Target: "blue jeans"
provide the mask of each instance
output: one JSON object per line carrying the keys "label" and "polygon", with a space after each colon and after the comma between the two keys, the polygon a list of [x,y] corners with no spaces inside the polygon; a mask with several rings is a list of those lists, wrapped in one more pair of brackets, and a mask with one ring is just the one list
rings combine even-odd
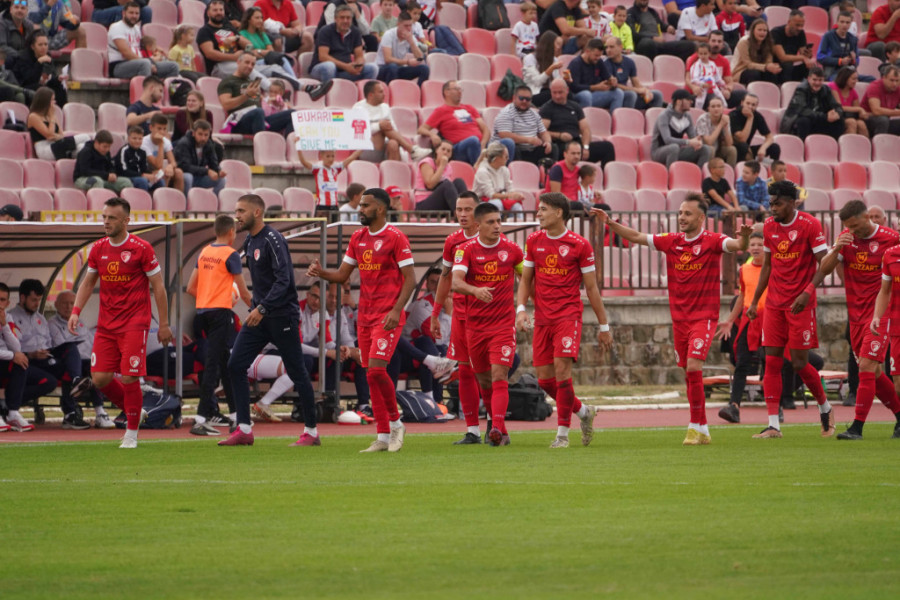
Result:
{"label": "blue jeans", "polygon": [[575,100],[584,108],[588,107],[607,108],[611,114],[616,109],[623,106],[625,93],[620,89],[613,89],[615,90],[599,91],[584,90],[575,94]]}
{"label": "blue jeans", "polygon": [[662,92],[658,90],[650,90],[653,97],[649,105],[642,96],[639,97],[637,93],[630,90],[624,91],[623,106],[626,107],[641,110],[652,107],[662,107],[664,99]]}
{"label": "blue jeans", "polygon": [[184,194],[187,195],[191,188],[195,187],[211,189],[218,196],[220,191],[224,188],[226,181],[224,177],[214,181],[209,175],[205,175],[197,177],[186,171],[183,173],[184,179]]}
{"label": "blue jeans", "polygon": [[504,145],[508,152],[508,160],[507,164],[515,159],[516,153],[516,145],[514,141],[510,138],[499,138],[500,143]]}
{"label": "blue jeans", "polygon": [[231,131],[231,133],[252,135],[265,130],[267,125],[270,131],[284,134],[288,129],[292,128],[291,111],[281,111],[266,117],[262,109],[258,108],[245,114],[234,126]]}
{"label": "blue jeans", "polygon": [[389,83],[395,79],[400,79],[409,80],[418,79],[418,85],[421,87],[425,81],[429,79],[430,70],[428,66],[424,64],[413,66],[401,66],[393,63],[383,65],[379,67],[378,79],[385,83]]}
{"label": "blue jeans", "polygon": [[481,153],[482,149],[480,137],[475,136],[471,136],[453,145],[453,150],[452,159],[464,161],[474,166],[474,165]]}
{"label": "blue jeans", "polygon": [[313,78],[323,82],[336,78],[346,79],[353,81],[357,81],[369,79],[375,79],[378,73],[378,66],[371,64],[365,64],[362,69],[360,75],[353,75],[346,71],[338,70],[334,62],[321,62],[312,67],[310,75]]}
{"label": "blue jeans", "polygon": [[[107,28],[115,22],[121,20],[123,10],[123,6],[116,6],[108,8],[102,9],[92,11],[91,22],[102,24]],[[150,23],[152,20],[152,10],[148,7],[142,7],[140,10],[140,19],[142,24]]]}

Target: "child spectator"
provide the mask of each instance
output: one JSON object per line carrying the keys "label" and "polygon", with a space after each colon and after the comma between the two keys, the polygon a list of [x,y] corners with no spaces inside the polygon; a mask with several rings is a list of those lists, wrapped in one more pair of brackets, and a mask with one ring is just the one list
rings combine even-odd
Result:
{"label": "child spectator", "polygon": [[[775,183],[787,180],[787,167],[785,162],[780,160],[774,160],[771,166],[771,176],[767,182],[767,188]],[[807,195],[806,189],[795,184],[798,191],[798,200],[801,204],[806,199]]]}
{"label": "child spectator", "polygon": [[155,37],[144,35],[140,41],[140,53],[141,57],[149,59],[155,62],[158,62],[166,60],[166,54],[158,47]]}
{"label": "child spectator", "polygon": [[595,37],[601,39],[607,35],[611,34],[610,24],[611,20],[610,15],[601,11],[601,0],[587,0],[587,8],[589,15],[585,20],[585,27],[594,31]]}
{"label": "child spectator", "polygon": [[706,98],[717,97],[727,106],[727,101],[721,89],[726,85],[716,65],[710,59],[710,48],[708,43],[703,42],[698,45],[697,55],[698,59],[690,69],[690,78],[692,83],[701,86],[701,91],[696,98],[696,106],[706,109]]}
{"label": "child spectator", "polygon": [[316,188],[317,210],[335,210],[338,206],[338,186],[337,179],[340,173],[362,154],[360,150],[354,151],[343,161],[335,162],[335,152],[331,150],[318,151],[318,160],[311,163],[305,157],[302,151],[298,151],[298,159],[304,167],[311,170],[311,174],[315,178]]}
{"label": "child spectator", "polygon": [[385,0],[380,3],[380,12],[372,21],[370,28],[372,33],[380,42],[382,37],[386,31],[397,26],[398,18],[393,13],[395,5],[394,0]]}
{"label": "child spectator", "polygon": [[716,18],[717,27],[723,34],[724,40],[732,50],[736,47],[738,41],[745,35],[746,23],[744,17],[737,10],[738,0],[725,0],[723,9]]}
{"label": "child spectator", "polygon": [[580,167],[578,172],[579,182],[579,187],[577,199],[578,204],[587,212],[597,203],[601,202],[601,195],[600,191],[593,188],[596,181],[596,174],[597,170],[595,166],[590,164],[585,164]]}
{"label": "child spectator", "polygon": [[740,205],[750,210],[769,210],[769,201],[768,186],[759,176],[761,168],[759,161],[746,161],[742,168],[742,176],[736,183],[737,197]]}
{"label": "child spectator", "polygon": [[196,71],[195,54],[193,45],[196,34],[195,28],[189,25],[180,25],[174,30],[173,35],[172,44],[169,50],[168,59],[176,63],[179,68],[179,75],[195,83],[199,80],[202,74]]}
{"label": "child spectator", "polygon": [[882,79],[888,66],[900,66],[900,42],[892,41],[885,44],[885,61],[879,67],[879,73]]}
{"label": "child spectator", "polygon": [[734,211],[742,208],[729,183],[724,177],[725,169],[725,163],[723,159],[716,157],[709,159],[708,166],[710,176],[704,179],[702,183],[702,191],[709,204],[708,213],[713,214],[718,214],[724,211]]}
{"label": "child spectator", "polygon": [[134,187],[150,192],[162,185],[162,171],[152,173],[147,161],[147,153],[142,147],[144,135],[143,129],[137,125],[129,127],[127,143],[117,154],[115,158],[115,165],[117,177],[130,180]]}
{"label": "child spectator", "polygon": [[620,5],[615,8],[613,21],[610,25],[610,32],[622,42],[624,53],[629,54],[634,52],[634,42],[631,27],[626,23],[627,15],[627,10],[625,6]]}
{"label": "child spectator", "polygon": [[[842,0],[839,4],[839,12],[849,12],[853,21],[849,29],[849,33],[858,39],[859,37],[859,29],[855,17],[859,11],[854,0]],[[832,28],[836,28],[836,21]]]}
{"label": "child spectator", "polygon": [[261,106],[266,116],[285,110],[293,110],[292,106],[285,98],[286,87],[283,81],[278,79],[273,78],[270,83],[270,87],[266,95],[261,102]]}
{"label": "child spectator", "polygon": [[529,2],[526,2],[521,5],[521,10],[522,20],[515,24],[511,32],[511,34],[515,41],[515,54],[521,58],[535,51],[536,47],[537,39],[540,34],[537,19],[537,6]]}
{"label": "child spectator", "polygon": [[346,222],[358,222],[359,218],[358,214],[359,210],[359,206],[365,186],[359,183],[351,183],[347,188],[345,194],[347,198],[347,202],[341,205],[339,212],[341,213],[340,220]]}
{"label": "child spectator", "polygon": [[84,191],[97,188],[103,188],[111,190],[118,194],[123,189],[132,187],[132,183],[129,179],[117,177],[113,160],[110,155],[110,151],[113,141],[112,134],[106,130],[99,130],[95,136],[93,142],[84,146],[77,156],[73,174],[75,187]]}
{"label": "child spectator", "polygon": [[184,192],[184,180],[182,170],[177,168],[177,163],[174,156],[172,142],[167,138],[168,118],[164,115],[158,112],[150,119],[150,133],[143,138],[142,147],[146,153],[148,163],[154,173],[162,169],[165,185]]}

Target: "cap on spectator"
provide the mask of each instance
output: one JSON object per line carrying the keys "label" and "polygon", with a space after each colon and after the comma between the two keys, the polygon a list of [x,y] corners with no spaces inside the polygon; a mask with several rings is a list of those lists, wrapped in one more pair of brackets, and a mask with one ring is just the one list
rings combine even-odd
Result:
{"label": "cap on spectator", "polygon": [[13,204],[8,204],[0,208],[0,216],[8,216],[12,217],[16,221],[22,221],[24,217],[24,214],[21,208]]}
{"label": "cap on spectator", "polygon": [[403,196],[403,192],[397,185],[387,187],[385,191],[386,191],[388,195],[392,198],[400,196]]}
{"label": "cap on spectator", "polygon": [[672,97],[672,101],[673,103],[679,100],[693,100],[694,96],[690,92],[685,89],[678,89],[673,92]]}

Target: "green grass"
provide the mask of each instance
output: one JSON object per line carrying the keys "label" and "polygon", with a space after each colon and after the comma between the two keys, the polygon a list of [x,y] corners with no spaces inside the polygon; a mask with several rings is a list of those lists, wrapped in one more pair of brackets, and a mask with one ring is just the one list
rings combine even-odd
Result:
{"label": "green grass", "polygon": [[899,440],[891,440],[888,424],[868,424],[864,443],[846,443],[821,439],[815,426],[787,426],[784,440],[755,441],[748,427],[714,428],[711,447],[682,448],[683,429],[600,431],[591,447],[549,451],[552,432],[514,433],[508,448],[453,447],[455,436],[410,435],[401,454],[358,455],[370,437],[327,437],[322,448],[288,448],[289,439],[260,439],[253,448],[217,448],[214,441],[142,442],[137,451],[118,451],[115,442],[0,446],[0,595],[5,598],[505,598],[615,597],[622,598],[896,598],[900,577],[897,549],[900,502]]}

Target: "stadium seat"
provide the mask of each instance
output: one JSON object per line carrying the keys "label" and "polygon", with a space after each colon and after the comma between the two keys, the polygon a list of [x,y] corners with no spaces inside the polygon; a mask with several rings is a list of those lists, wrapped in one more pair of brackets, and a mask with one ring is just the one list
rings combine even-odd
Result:
{"label": "stadium seat", "polygon": [[285,159],[286,153],[285,138],[280,134],[266,131],[262,131],[254,135],[253,140],[253,158],[255,165],[263,166],[290,168],[292,164]]}
{"label": "stadium seat", "polygon": [[250,168],[245,162],[237,160],[226,159],[221,162],[221,169],[226,171],[227,175],[226,180],[226,188],[233,188],[246,191],[252,189],[251,176]]}
{"label": "stadium seat", "polygon": [[[172,29],[179,24],[179,17],[178,8],[175,3],[170,0],[150,0],[148,6],[152,11],[152,19],[153,23],[163,25]],[[160,45],[162,47],[169,47]]]}
{"label": "stadium seat", "polygon": [[284,207],[284,200],[281,193],[277,190],[266,187],[260,187],[252,190],[253,193],[260,196],[264,201],[268,209],[269,207],[279,206]]}
{"label": "stadium seat", "polygon": [[804,139],[805,147],[805,162],[819,162],[834,165],[838,163],[838,156],[839,150],[837,141],[830,136],[819,134],[811,134]]}
{"label": "stadium seat", "polygon": [[872,159],[871,154],[872,150],[870,141],[868,137],[856,134],[843,134],[839,140],[839,157],[841,162],[854,162],[862,164],[866,164],[870,163]]}
{"label": "stadium seat", "polygon": [[467,27],[472,28],[479,26],[478,8],[475,4],[471,4],[466,8],[467,16]]}
{"label": "stadium seat", "polygon": [[310,77],[310,69],[313,57],[313,52],[304,52],[299,54],[297,62],[297,69],[300,77]]}
{"label": "stadium seat", "polygon": [[652,108],[648,108],[644,113],[644,119],[645,125],[643,134],[653,134],[654,132],[655,123],[659,116],[665,109],[658,107],[654,107]]}
{"label": "stadium seat", "polygon": [[71,53],[70,64],[70,69],[69,73],[71,81],[86,83],[106,84],[109,81],[105,74],[104,61],[103,55],[98,51],[85,48],[77,48]]}
{"label": "stadium seat", "polygon": [[[292,3],[298,18],[299,22],[301,23],[300,28],[302,30],[304,25],[306,22],[306,16],[305,14],[306,10],[302,2],[295,0]],[[398,11],[398,7],[395,6],[394,13],[395,15],[399,14]],[[371,18],[366,19],[371,23]],[[244,4],[250,4],[249,0]],[[371,13],[376,15],[379,13]],[[365,6],[361,4],[360,7]],[[367,9],[370,7],[366,6]]]}
{"label": "stadium seat", "polygon": [[126,124],[126,107],[121,104],[110,102],[105,102],[99,105],[97,116],[97,125],[98,129],[104,129],[110,132],[125,135],[127,127]]}
{"label": "stadium seat", "polygon": [[459,57],[458,67],[459,79],[475,81],[486,83],[492,80],[491,69],[491,60],[485,56],[469,53]]}
{"label": "stadium seat", "polygon": [[45,189],[27,188],[22,190],[20,194],[21,198],[21,207],[26,214],[33,212],[50,211],[54,210],[54,199],[51,193]]}
{"label": "stadium seat", "polygon": [[890,191],[879,189],[871,189],[873,190],[868,190],[863,194],[863,198],[868,207],[879,206],[886,210],[896,210],[897,206],[897,200],[895,195]]}
{"label": "stadium seat", "polygon": [[70,188],[74,187],[74,181],[73,176],[75,164],[75,159],[60,159],[55,162],[56,168],[56,188]]}
{"label": "stadium seat", "polygon": [[618,189],[611,189],[607,188],[603,193],[602,198],[602,202],[610,206],[610,209],[615,212],[620,212],[629,213],[635,211],[635,199],[630,191]]}
{"label": "stadium seat", "polygon": [[350,108],[359,100],[359,92],[355,83],[341,78],[333,78],[333,86],[330,91],[326,94],[326,106],[338,108]]}
{"label": "stadium seat", "polygon": [[[26,141],[25,134],[0,128],[0,158],[24,161],[28,155],[28,147],[30,144],[30,139]],[[1,113],[4,119],[6,118],[5,114]]]}
{"label": "stadium seat", "polygon": [[205,99],[207,105],[211,103],[214,104],[219,104],[218,95],[218,87],[221,82],[219,78],[215,77],[203,76],[195,84],[196,89],[202,93]]}
{"label": "stadium seat", "polygon": [[624,162],[614,161],[606,164],[603,170],[604,190],[618,190],[631,192],[637,189],[637,174],[635,168],[630,164]]}
{"label": "stadium seat", "polygon": [[148,191],[133,187],[124,189],[119,195],[129,202],[133,211],[146,211],[153,210],[153,201],[151,196]]}
{"label": "stadium seat", "polygon": [[86,48],[92,50],[99,52],[104,55],[108,52],[108,32],[107,28],[100,24],[84,20],[79,27],[85,32],[86,42]]}
{"label": "stadium seat", "polygon": [[[763,117],[770,131],[773,135],[780,130],[780,127],[783,114],[783,109],[775,109],[761,108],[757,110]],[[762,143],[763,137],[757,134],[756,140],[759,141],[753,143]]]}
{"label": "stadium seat", "polygon": [[499,88],[502,82],[496,80],[487,83],[485,91],[487,108],[495,107],[498,108],[502,108],[508,105],[509,101],[502,99],[499,95]]}
{"label": "stadium seat", "polygon": [[781,98],[782,108],[787,108],[796,90],[800,83],[795,81],[789,81],[781,84]]}
{"label": "stadium seat", "polygon": [[592,140],[599,140],[607,138],[611,135],[612,120],[608,111],[603,109],[592,107],[584,108],[585,117],[592,136]]}
{"label": "stadium seat", "polygon": [[637,169],[637,188],[643,190],[656,190],[665,193],[668,189],[669,176],[665,165],[650,161],[645,161],[638,164]]}
{"label": "stadium seat", "polygon": [[114,191],[103,188],[95,188],[87,191],[86,195],[87,199],[87,210],[96,211],[102,211],[105,202],[111,198],[115,198],[117,195]]}
{"label": "stadium seat", "polygon": [[786,178],[791,181],[798,185],[803,185],[803,178],[802,173],[797,165],[790,163],[786,163]]}
{"label": "stadium seat", "polygon": [[613,144],[615,151],[615,157],[616,161],[628,163],[636,166],[640,161],[638,143],[637,138],[621,135],[613,135],[606,139]]}
{"label": "stadium seat", "polygon": [[440,53],[432,53],[427,56],[426,62],[429,67],[430,71],[429,81],[434,81],[442,84],[447,81],[458,79],[458,58],[452,55]]}
{"label": "stadium seat", "polygon": [[475,172],[473,167],[464,161],[452,160],[449,164],[452,169],[454,178],[460,178],[465,182],[467,189],[471,190],[474,186],[474,180]]}
{"label": "stadium seat", "polygon": [[673,188],[668,191],[666,195],[667,209],[670,212],[677,212],[689,193],[695,192],[697,188],[685,189],[687,188]]}
{"label": "stadium seat", "polygon": [[828,191],[834,189],[832,169],[830,165],[818,162],[808,162],[800,165],[805,187],[818,189]]}
{"label": "stadium seat", "polygon": [[651,161],[652,137],[651,135],[645,135],[638,139],[640,161]]}
{"label": "stadium seat", "polygon": [[351,163],[347,168],[348,180],[353,183],[359,183],[363,185],[367,188],[380,187],[381,183],[381,174],[377,164],[370,162],[357,160]]}
{"label": "stadium seat", "polygon": [[444,104],[442,89],[443,84],[442,82],[429,79],[422,84],[421,91],[421,95],[422,107],[430,107],[432,108],[440,106]]}
{"label": "stadium seat", "polygon": [[628,55],[632,60],[635,63],[637,75],[643,86],[649,86],[654,82],[653,63],[648,57],[632,53]]}
{"label": "stadium seat", "polygon": [[[804,13],[805,19],[804,31],[814,33],[820,36],[829,31],[829,16],[826,10],[817,6],[811,6],[805,5],[798,8]],[[814,45],[813,49],[814,53],[818,51],[818,45]]]}
{"label": "stadium seat", "polygon": [[[663,81],[657,81],[649,86],[651,89],[658,90],[662,93],[664,101],[667,103],[671,102],[672,95],[675,91],[684,87],[684,83],[675,83]],[[672,59],[677,57],[668,57]]]}
{"label": "stadium seat", "polygon": [[859,58],[858,73],[861,75],[866,75],[874,77],[877,80],[881,78],[879,68],[881,64],[881,60],[872,56],[862,56]]}
{"label": "stadium seat", "polygon": [[[724,166],[725,170],[723,177],[733,189],[735,185],[735,176],[736,172],[740,172],[726,163]],[[710,176],[707,162],[702,169],[702,176],[704,179]],[[765,180],[766,178],[766,174],[762,165],[759,177]]]}
{"label": "stadium seat", "polygon": [[310,27],[317,27],[323,13],[328,4],[329,3],[321,0],[314,0],[306,4],[306,25]]}
{"label": "stadium seat", "polygon": [[[194,187],[189,192],[184,206],[186,211],[212,213],[218,211],[218,199],[211,189]],[[159,189],[154,196],[155,203],[158,210],[168,210],[177,211],[179,198],[166,196],[158,197]]]}
{"label": "stadium seat", "polygon": [[511,161],[508,166],[510,171],[510,177],[516,189],[528,191],[537,191],[541,189],[540,182],[540,170],[535,164],[525,161]]}
{"label": "stadium seat", "polygon": [[237,202],[240,197],[250,190],[244,190],[229,188],[227,187],[220,191],[218,198],[218,211],[220,212],[233,213]]}
{"label": "stadium seat", "polygon": [[879,134],[874,136],[872,140],[873,150],[872,161],[884,161],[900,163],[900,144],[898,144],[898,139],[896,135],[886,134]]}
{"label": "stadium seat", "polygon": [[56,180],[56,170],[53,162],[36,159],[28,159],[23,162],[24,186],[27,188],[49,190],[51,191],[56,189],[55,178]]}
{"label": "stadium seat", "polygon": [[869,189],[886,190],[893,193],[900,190],[900,166],[893,162],[883,161],[874,161],[868,165],[869,171]]}
{"label": "stadium seat", "polygon": [[[639,137],[644,134],[645,124],[644,113],[636,109],[623,107],[618,109],[613,113],[611,118],[612,124],[611,133],[622,136]],[[608,116],[605,118],[609,120],[609,112],[603,109],[591,108],[585,110],[587,115],[587,110],[597,111]],[[608,137],[609,133],[602,133],[602,137]],[[592,127],[592,134],[597,135]]]}
{"label": "stadium seat", "polygon": [[481,82],[469,80],[460,80],[459,83],[462,89],[461,98],[461,103],[470,105],[479,110],[483,110],[487,105],[486,103],[485,82]]}
{"label": "stadium seat", "polygon": [[507,54],[498,54],[490,58],[491,66],[491,80],[502,80],[509,69],[518,77],[523,78],[523,68],[522,61],[516,56],[511,56]]}
{"label": "stadium seat", "polygon": [[413,109],[418,109],[421,105],[421,98],[420,89],[417,83],[409,80],[395,79],[387,86],[390,90],[391,99],[390,106],[394,109],[397,107],[403,107]]}
{"label": "stadium seat", "polygon": [[[494,32],[495,40],[497,51],[497,55],[509,55],[518,58],[515,52],[515,40],[511,34],[511,30],[508,28],[502,28]],[[514,7],[518,8],[518,5],[512,4],[507,5],[507,11],[510,7]],[[516,22],[511,20],[510,23],[514,23]]]}
{"label": "stadium seat", "polygon": [[657,55],[653,60],[654,74],[653,79],[654,83],[663,82],[672,83],[682,87],[684,86],[686,69],[684,61],[679,57],[668,55]]}
{"label": "stadium seat", "polygon": [[142,91],[143,82],[145,78],[144,76],[133,76],[129,82],[129,103],[132,104],[139,100],[143,90]]}
{"label": "stadium seat", "polygon": [[666,199],[663,193],[659,190],[647,189],[639,189],[634,193],[635,203],[635,210],[642,212],[657,212],[666,210]]}
{"label": "stadium seat", "polygon": [[30,111],[28,106],[21,103],[10,101],[5,102],[0,102],[0,114],[1,115],[4,123],[9,118],[9,114],[12,113],[16,121],[24,125],[27,121],[28,116]]}
{"label": "stadium seat", "polygon": [[219,133],[224,125],[226,119],[226,115],[223,108],[217,104],[206,102],[206,109],[212,114],[212,121],[211,123],[215,137],[225,135]]}
{"label": "stadium seat", "polygon": [[[304,188],[296,187],[290,187],[285,189],[283,193],[284,207],[285,211],[293,213],[305,213],[311,216],[315,213],[316,205],[316,199],[312,192]],[[356,163],[351,163],[351,167]]]}
{"label": "stadium seat", "polygon": [[830,192],[830,196],[832,201],[832,209],[838,211],[842,209],[846,204],[852,200],[862,200],[862,192],[856,190],[846,189],[835,189]]}
{"label": "stadium seat", "polygon": [[442,5],[441,9],[437,15],[436,23],[440,25],[444,25],[458,31],[462,31],[467,29],[467,12],[465,7],[455,4],[447,3]]}
{"label": "stadium seat", "polygon": [[780,88],[776,85],[772,83],[763,81],[753,81],[747,87],[747,92],[759,96],[759,108],[779,109],[781,106],[781,95]]}
{"label": "stadium seat", "polygon": [[[310,97],[308,93],[302,90],[298,90],[294,92],[294,107],[297,109],[322,109],[326,108],[326,97],[321,97],[314,101]],[[386,96],[384,101],[389,102],[388,97]]]}
{"label": "stadium seat", "polygon": [[8,204],[11,204],[16,206],[22,208],[22,203],[18,191],[0,187],[0,206],[4,206]]}
{"label": "stadium seat", "polygon": [[179,5],[180,13],[180,19],[178,23],[192,25],[198,28],[203,27],[205,23],[205,17],[206,5],[198,0],[181,0]]}
{"label": "stadium seat", "polygon": [[394,105],[391,109],[391,117],[396,127],[400,134],[409,139],[415,139],[417,135],[418,123],[418,117],[417,110],[412,108],[400,107]]}
{"label": "stadium seat", "polygon": [[6,158],[0,158],[0,189],[21,190],[24,186],[24,173],[23,168],[18,160]]}
{"label": "stadium seat", "polygon": [[781,160],[789,164],[799,164],[805,161],[804,155],[805,151],[803,140],[796,136],[788,134],[775,134],[775,142],[778,143],[781,149]]}
{"label": "stadium seat", "polygon": [[94,109],[89,105],[77,102],[69,102],[63,107],[64,121],[64,131],[71,134],[78,133],[88,133],[93,134],[97,129],[95,121],[96,119]]}
{"label": "stadium seat", "polygon": [[[186,201],[184,195],[181,191],[172,188],[164,187],[154,190],[150,203],[152,210],[169,212],[171,217],[178,213],[183,213],[186,209]],[[210,189],[204,188],[192,188],[191,193],[195,190],[206,192],[215,197],[214,193]],[[217,208],[217,203],[213,203],[211,210],[214,213]]]}
{"label": "stadium seat", "polygon": [[764,14],[767,20],[769,28],[770,29],[780,26],[785,25],[788,21],[791,9],[784,6],[767,6],[764,10]]}
{"label": "stadium seat", "polygon": [[866,167],[861,164],[850,162],[842,162],[837,164],[834,170],[834,185],[836,189],[844,189],[856,191],[860,194],[866,190],[868,186]]}
{"label": "stadium seat", "polygon": [[62,188],[55,191],[55,209],[61,211],[82,211],[87,210],[87,201],[83,191],[73,188]]}
{"label": "stadium seat", "polygon": [[381,187],[386,188],[392,185],[397,185],[402,191],[413,189],[414,185],[413,173],[410,165],[402,161],[386,160],[380,163],[381,179]]}
{"label": "stadium seat", "polygon": [[696,190],[701,188],[703,177],[701,170],[696,164],[683,161],[676,161],[671,166],[669,170],[669,189],[674,189],[683,188]]}
{"label": "stadium seat", "polygon": [[[496,44],[493,32],[478,28],[463,29],[463,45],[467,53],[478,54],[489,57],[496,54]],[[448,3],[448,6],[454,6]]]}

